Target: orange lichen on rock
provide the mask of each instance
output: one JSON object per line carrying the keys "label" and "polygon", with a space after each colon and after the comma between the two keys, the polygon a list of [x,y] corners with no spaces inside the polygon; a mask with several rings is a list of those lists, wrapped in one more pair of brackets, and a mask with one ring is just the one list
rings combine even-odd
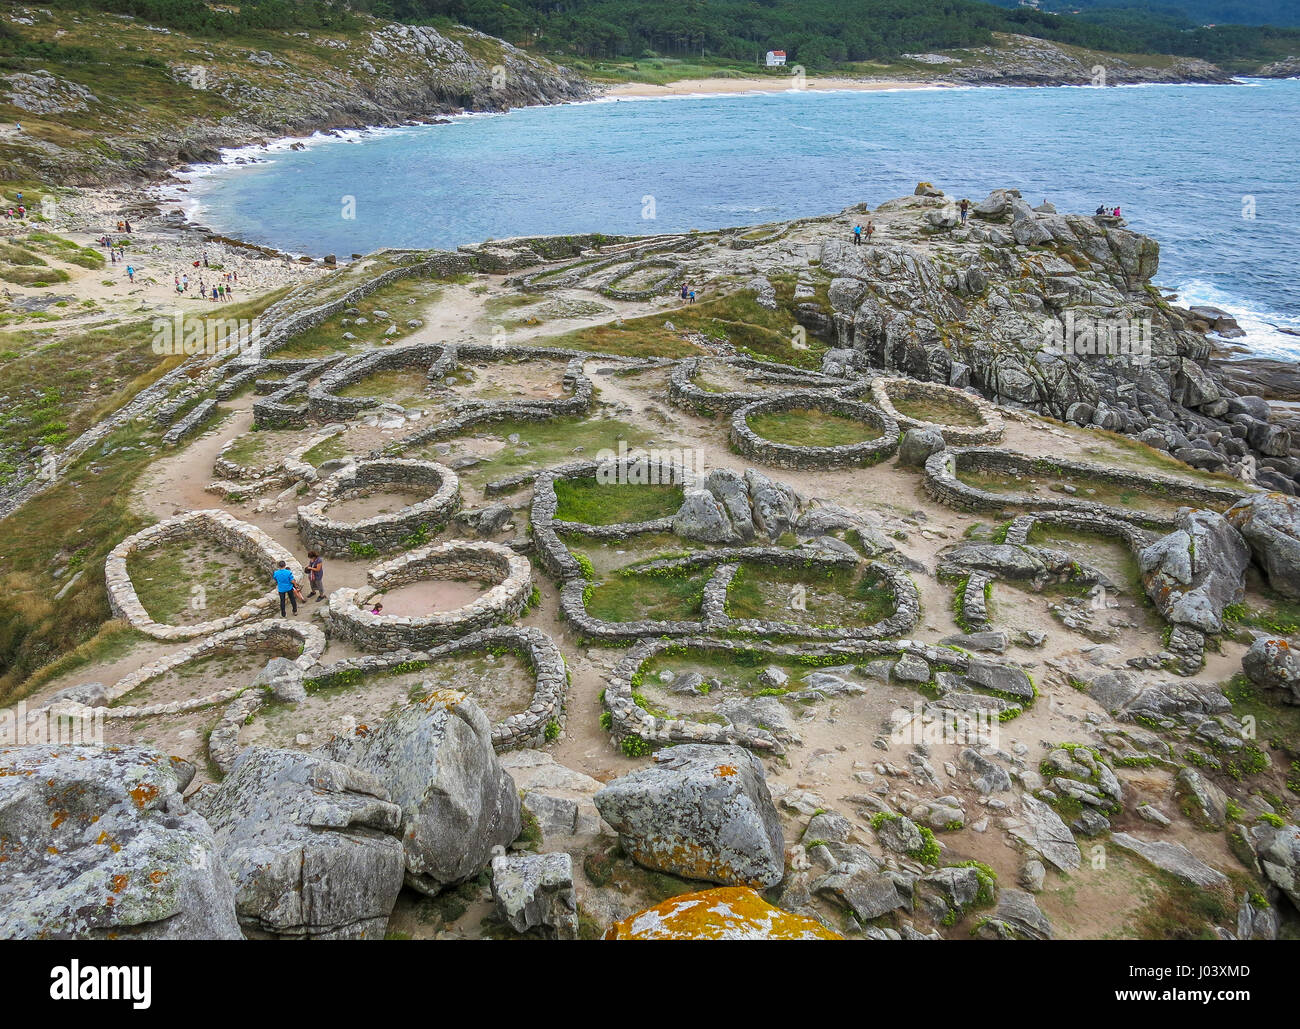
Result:
{"label": "orange lichen on rock", "polygon": [[157,797],[159,792],[158,788],[154,785],[150,783],[145,783],[131,789],[129,793],[136,805],[143,809],[146,805]]}
{"label": "orange lichen on rock", "polygon": [[737,769],[733,766],[724,764],[717,767],[716,774],[720,777],[729,777],[737,775]]}
{"label": "orange lichen on rock", "polygon": [[752,889],[745,887],[722,887],[677,896],[611,925],[604,935],[605,940],[836,940],[844,938],[814,919],[788,912],[767,903]]}

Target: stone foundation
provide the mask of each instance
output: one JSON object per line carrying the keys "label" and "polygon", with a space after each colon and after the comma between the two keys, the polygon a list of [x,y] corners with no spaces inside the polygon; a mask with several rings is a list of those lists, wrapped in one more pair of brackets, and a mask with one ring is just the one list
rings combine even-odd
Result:
{"label": "stone foundation", "polygon": [[[460,505],[459,479],[451,469],[435,462],[398,459],[362,460],[342,468],[327,479],[314,503],[299,507],[297,517],[299,533],[309,547],[330,556],[352,556],[360,550],[384,553],[410,546],[412,537],[428,537],[438,532]],[[384,487],[405,487],[409,486],[425,487],[432,492],[428,499],[388,514],[382,514],[357,522],[342,522],[329,517],[328,506],[343,499],[383,492]]]}
{"label": "stone foundation", "polygon": [[[342,588],[331,594],[328,604],[332,633],[364,649],[381,652],[434,646],[455,638],[518,617],[528,603],[533,586],[529,561],[503,545],[487,542],[453,541],[415,550],[368,570],[368,587],[360,589]],[[403,585],[428,579],[489,582],[495,584],[469,604],[455,610],[414,617],[370,613],[370,607],[381,592]]]}
{"label": "stone foundation", "polygon": [[[294,556],[258,528],[218,509],[188,512],[155,524],[125,539],[112,550],[106,559],[105,574],[110,606],[114,616],[126,620],[135,628],[155,638],[170,641],[192,639],[228,629],[241,623],[270,614],[279,604],[274,588],[225,617],[190,625],[166,625],[154,621],[140,602],[127,571],[127,559],[133,553],[165,543],[179,541],[201,545],[205,536],[265,567],[268,584],[278,562],[283,560],[298,580],[303,580],[303,569]],[[176,589],[188,589],[189,583],[176,583]]]}

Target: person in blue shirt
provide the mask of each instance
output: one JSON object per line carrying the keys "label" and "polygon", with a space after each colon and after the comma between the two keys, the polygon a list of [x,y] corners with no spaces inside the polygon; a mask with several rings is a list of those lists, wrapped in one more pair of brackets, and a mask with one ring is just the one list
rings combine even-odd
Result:
{"label": "person in blue shirt", "polygon": [[297,613],[296,587],[293,572],[287,568],[285,561],[281,560],[273,573],[279,598],[280,609],[282,618],[286,616],[286,597],[292,606],[293,614]]}
{"label": "person in blue shirt", "polygon": [[862,229],[861,225],[855,225],[853,231],[853,237],[854,245],[861,245],[861,240]]}

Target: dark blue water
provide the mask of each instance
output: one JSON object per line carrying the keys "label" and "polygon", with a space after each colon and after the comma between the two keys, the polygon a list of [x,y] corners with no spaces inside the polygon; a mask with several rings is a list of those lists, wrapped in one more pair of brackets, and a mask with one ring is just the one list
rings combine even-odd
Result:
{"label": "dark blue water", "polygon": [[[258,154],[266,163],[223,168],[195,177],[191,190],[202,222],[233,236],[310,254],[366,252],[383,246],[444,247],[511,235],[594,231],[640,233],[714,228],[826,213],[911,193],[918,179],[979,200],[993,187],[1018,186],[1032,205],[1048,198],[1062,211],[1091,212],[1098,204],[1119,205],[1132,227],[1162,242],[1160,285],[1179,291],[1184,302],[1214,302],[1244,317],[1255,351],[1300,354],[1300,340],[1271,331],[1268,325],[1300,326],[1297,246],[1300,242],[1300,80],[1217,86],[923,90],[888,92],[784,93],[618,101],[529,109],[320,142],[303,151],[276,149]],[[355,197],[354,218],[345,218],[345,197]]]}

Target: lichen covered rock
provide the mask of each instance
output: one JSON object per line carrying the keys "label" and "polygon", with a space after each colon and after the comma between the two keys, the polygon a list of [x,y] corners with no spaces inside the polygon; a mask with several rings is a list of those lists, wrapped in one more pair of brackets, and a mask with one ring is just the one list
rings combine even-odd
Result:
{"label": "lichen covered rock", "polygon": [[788,912],[767,903],[752,889],[741,887],[711,889],[677,896],[611,925],[603,937],[607,940],[834,940],[843,938],[813,919]]}
{"label": "lichen covered rock", "polygon": [[619,833],[624,849],[639,865],[689,878],[765,889],[781,881],[784,871],[784,842],[779,818],[769,793],[761,763],[751,752],[739,747],[694,744],[678,746],[655,755],[655,766],[639,770],[610,783],[593,798],[602,817]]}
{"label": "lichen covered rock", "polygon": [[186,810],[180,794],[195,775],[190,764],[143,746],[44,745],[0,747],[0,938],[91,939],[120,938],[161,939],[241,939],[235,912],[234,890],[214,844],[213,831],[200,815]]}

